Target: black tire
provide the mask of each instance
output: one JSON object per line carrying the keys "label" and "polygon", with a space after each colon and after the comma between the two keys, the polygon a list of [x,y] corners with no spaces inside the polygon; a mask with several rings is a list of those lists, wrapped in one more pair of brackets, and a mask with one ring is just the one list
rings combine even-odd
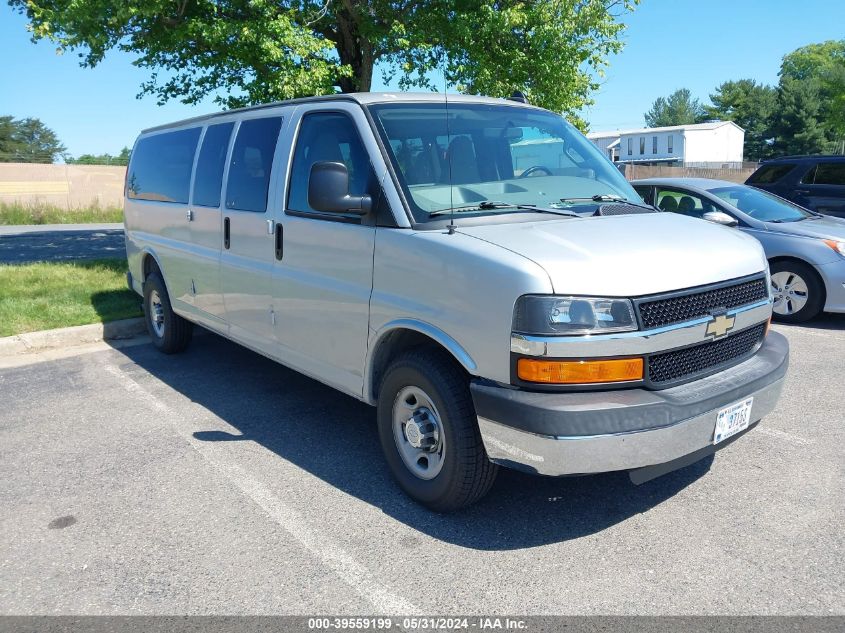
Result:
{"label": "black tire", "polygon": [[[160,351],[167,354],[172,354],[184,351],[190,343],[193,331],[193,324],[175,313],[172,309],[168,294],[163,280],[159,272],[153,272],[147,278],[144,284],[144,299],[143,303],[146,326],[149,334],[155,347]],[[153,308],[151,298],[155,292],[157,294],[161,309],[161,317],[163,318],[158,329],[154,325]]]}
{"label": "black tire", "polygon": [[[436,349],[418,348],[404,353],[393,362],[385,373],[380,389],[377,410],[378,429],[381,443],[389,468],[401,488],[413,499],[437,512],[450,512],[466,507],[479,500],[487,493],[494,481],[499,467],[489,461],[482,442],[466,375],[450,356]],[[442,467],[434,478],[424,479],[414,474],[401,457],[393,429],[393,410],[398,394],[407,387],[419,387],[429,396],[439,414],[441,428],[444,438]]]}
{"label": "black tire", "polygon": [[825,297],[823,283],[816,271],[808,264],[794,260],[781,260],[771,264],[770,271],[772,275],[783,272],[794,274],[802,278],[807,286],[807,301],[801,309],[790,314],[782,314],[774,313],[773,318],[778,321],[788,323],[798,323],[805,322],[817,316],[822,310]]}

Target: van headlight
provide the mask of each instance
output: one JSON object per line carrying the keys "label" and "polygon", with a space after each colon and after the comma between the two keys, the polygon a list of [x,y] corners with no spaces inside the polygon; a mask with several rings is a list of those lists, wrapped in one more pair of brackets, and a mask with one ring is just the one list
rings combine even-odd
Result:
{"label": "van headlight", "polygon": [[534,295],[524,295],[516,301],[513,322],[513,331],[524,334],[535,335],[578,335],[633,331],[638,329],[632,302],[627,299],[589,297]]}

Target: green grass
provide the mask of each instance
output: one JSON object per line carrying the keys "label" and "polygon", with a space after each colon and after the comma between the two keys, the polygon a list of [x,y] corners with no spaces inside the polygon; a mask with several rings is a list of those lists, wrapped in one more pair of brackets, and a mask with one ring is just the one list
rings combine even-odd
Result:
{"label": "green grass", "polygon": [[51,205],[41,204],[24,205],[17,203],[0,203],[0,225],[24,225],[57,224],[114,223],[123,221],[123,210],[115,207],[104,208],[96,205],[75,209],[65,209]]}
{"label": "green grass", "polygon": [[140,297],[126,288],[125,273],[127,266],[125,259],[104,259],[88,261],[25,264],[21,265],[0,265],[0,337],[40,330],[87,324],[140,316]]}

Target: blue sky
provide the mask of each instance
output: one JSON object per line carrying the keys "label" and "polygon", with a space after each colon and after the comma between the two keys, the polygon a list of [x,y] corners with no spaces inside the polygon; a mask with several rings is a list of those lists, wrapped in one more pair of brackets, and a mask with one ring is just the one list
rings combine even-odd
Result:
{"label": "blue sky", "polygon": [[[595,104],[584,113],[593,131],[640,126],[653,100],[685,86],[703,101],[721,81],[750,77],[768,83],[776,83],[781,56],[805,44],[845,37],[845,0],[706,0],[643,0],[634,13],[626,16],[625,50],[612,58],[601,88],[594,94]],[[95,69],[80,68],[75,52],[57,56],[50,42],[30,43],[24,20],[3,3],[0,7],[0,105],[0,114],[38,117],[55,130],[73,155],[88,153],[117,153],[125,145],[131,145],[139,129],[220,109],[210,101],[191,107],[177,102],[158,107],[152,97],[134,98],[147,74],[131,65],[132,56],[114,53]],[[373,89],[384,89],[379,80]]]}

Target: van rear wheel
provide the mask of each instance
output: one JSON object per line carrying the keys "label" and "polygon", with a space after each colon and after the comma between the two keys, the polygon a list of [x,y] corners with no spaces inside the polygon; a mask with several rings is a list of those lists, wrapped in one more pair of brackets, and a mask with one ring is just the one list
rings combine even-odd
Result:
{"label": "van rear wheel", "polygon": [[171,354],[184,351],[188,346],[191,340],[193,331],[193,324],[175,313],[172,308],[163,280],[157,271],[148,276],[144,284],[144,312],[147,329],[155,347],[164,353]]}
{"label": "van rear wheel", "polygon": [[421,348],[407,352],[395,360],[386,371],[381,387],[377,408],[378,427],[381,444],[390,470],[401,488],[412,498],[431,509],[440,512],[454,511],[468,506],[482,498],[493,484],[498,467],[488,460],[480,434],[466,376],[451,358],[443,352]]}

